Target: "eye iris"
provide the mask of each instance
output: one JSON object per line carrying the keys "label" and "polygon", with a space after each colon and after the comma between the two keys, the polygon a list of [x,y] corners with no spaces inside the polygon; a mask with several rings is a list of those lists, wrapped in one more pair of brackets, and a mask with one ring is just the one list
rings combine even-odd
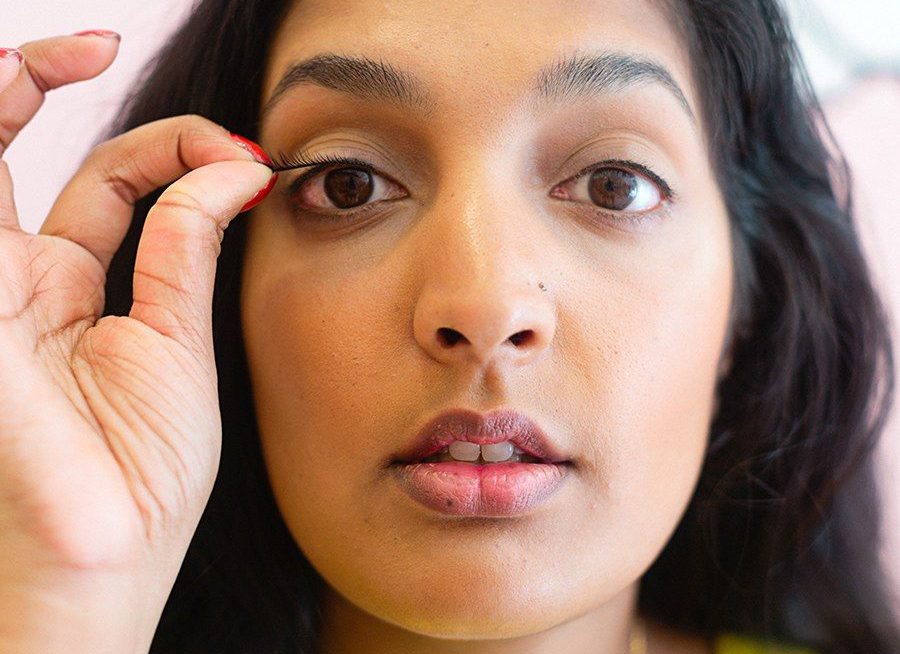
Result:
{"label": "eye iris", "polygon": [[373,186],[371,174],[365,170],[350,168],[343,168],[327,172],[324,181],[324,188],[328,199],[340,208],[350,208],[364,203],[372,196]]}
{"label": "eye iris", "polygon": [[605,208],[619,210],[626,208],[634,199],[639,191],[636,176],[624,170],[609,168],[605,168],[594,171],[589,180],[589,195],[594,202]]}

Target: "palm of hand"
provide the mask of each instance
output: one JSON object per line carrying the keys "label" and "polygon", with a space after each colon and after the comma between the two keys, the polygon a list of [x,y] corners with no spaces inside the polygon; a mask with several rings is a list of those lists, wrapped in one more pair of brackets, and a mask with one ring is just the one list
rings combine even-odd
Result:
{"label": "palm of hand", "polygon": [[[110,316],[97,320],[103,309],[105,270],[88,250],[64,238],[0,229],[0,341],[0,387],[4,393],[0,433],[26,432],[41,442],[0,441],[0,477],[29,500],[20,512],[0,518],[0,529],[22,535],[28,550],[54,553],[58,564],[79,567],[130,565],[167,530],[181,528],[183,510],[193,508],[198,494],[208,498],[217,468],[221,430],[214,384],[200,383],[216,376],[211,351],[200,356],[134,318]],[[204,416],[207,424],[197,424],[197,417]]]}

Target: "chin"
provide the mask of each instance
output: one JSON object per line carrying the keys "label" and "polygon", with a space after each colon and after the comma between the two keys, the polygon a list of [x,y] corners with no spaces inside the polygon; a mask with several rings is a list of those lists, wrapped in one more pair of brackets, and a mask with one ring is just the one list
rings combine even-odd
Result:
{"label": "chin", "polygon": [[572,588],[572,580],[549,574],[541,576],[530,575],[525,583],[521,578],[481,576],[476,580],[470,575],[463,579],[445,577],[438,580],[433,572],[426,578],[411,578],[405,586],[379,584],[379,596],[358,597],[353,600],[359,607],[384,621],[410,632],[433,638],[453,640],[483,640],[517,638],[541,632],[570,620],[598,601],[596,597],[582,606]]}

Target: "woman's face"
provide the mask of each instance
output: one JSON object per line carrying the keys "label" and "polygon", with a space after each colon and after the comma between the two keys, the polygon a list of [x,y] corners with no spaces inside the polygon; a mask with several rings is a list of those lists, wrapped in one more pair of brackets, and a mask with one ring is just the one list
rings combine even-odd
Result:
{"label": "woman's face", "polygon": [[[260,143],[269,154],[352,157],[367,162],[375,172],[333,166],[290,188],[307,169],[283,172],[274,192],[249,219],[241,311],[264,456],[279,509],[297,544],[333,590],[333,604],[418,634],[465,639],[525,636],[603,611],[630,611],[639,578],[662,550],[685,510],[702,466],[728,322],[733,275],[727,215],[706,153],[697,92],[686,54],[669,17],[654,3],[631,0],[430,3],[303,0],[292,9],[276,36],[266,70],[263,99],[266,104],[290,66],[318,55],[336,55],[299,71],[262,115]],[[427,420],[447,408],[519,410],[534,419],[571,462],[557,490],[525,513],[477,519],[442,512],[414,501],[402,488],[390,464]],[[392,76],[340,64],[338,55],[389,66]],[[656,63],[660,69],[617,59],[618,54]],[[530,330],[524,341],[508,337]]]}

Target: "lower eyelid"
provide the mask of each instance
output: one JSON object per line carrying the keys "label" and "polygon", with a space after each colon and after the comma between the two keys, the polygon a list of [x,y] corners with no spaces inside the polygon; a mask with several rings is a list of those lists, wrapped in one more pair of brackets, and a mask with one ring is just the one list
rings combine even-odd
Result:
{"label": "lower eyelid", "polygon": [[608,229],[630,235],[645,234],[652,234],[656,228],[670,219],[672,210],[667,201],[663,201],[657,208],[643,212],[634,212],[606,210],[595,205],[588,205],[584,203],[573,203],[581,206],[569,206],[569,210],[574,212],[581,220],[585,220],[584,216],[586,212],[592,215],[586,219],[592,228],[601,229]]}

